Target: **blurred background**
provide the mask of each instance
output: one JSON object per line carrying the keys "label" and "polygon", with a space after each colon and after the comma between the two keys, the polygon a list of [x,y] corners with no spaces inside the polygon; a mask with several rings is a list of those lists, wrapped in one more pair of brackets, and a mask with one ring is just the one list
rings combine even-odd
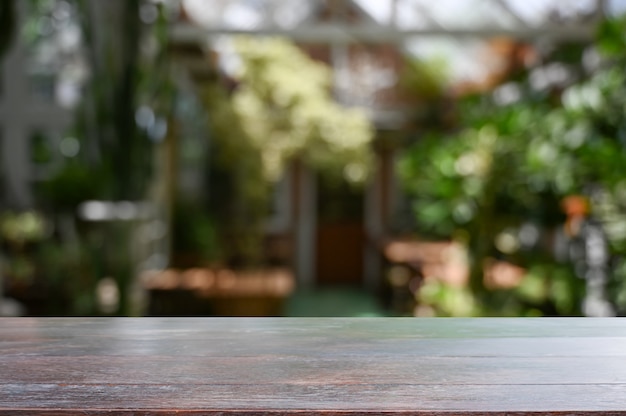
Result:
{"label": "blurred background", "polygon": [[73,316],[101,315],[146,316],[615,316],[626,314],[626,23],[626,0],[235,0],[1,0],[0,11],[0,315]]}

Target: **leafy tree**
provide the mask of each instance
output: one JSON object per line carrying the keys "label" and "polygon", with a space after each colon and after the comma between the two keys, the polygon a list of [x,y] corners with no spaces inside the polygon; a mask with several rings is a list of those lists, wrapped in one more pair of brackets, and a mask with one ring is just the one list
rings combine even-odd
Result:
{"label": "leafy tree", "polygon": [[[534,252],[523,252],[519,232],[526,223],[547,230],[561,224],[559,200],[570,193],[590,195],[600,218],[624,225],[624,220],[615,216],[625,205],[623,189],[626,185],[621,171],[626,161],[623,145],[626,134],[626,118],[622,110],[626,104],[626,79],[622,69],[626,59],[623,21],[609,21],[602,26],[595,46],[570,44],[554,47],[537,66],[514,73],[510,81],[487,94],[462,99],[459,106],[460,127],[451,134],[434,131],[422,138],[409,151],[399,167],[408,191],[413,197],[416,216],[423,232],[432,236],[445,237],[455,236],[465,240],[472,258],[471,289],[476,297],[497,307],[496,294],[486,291],[483,281],[483,262],[488,257],[508,259],[532,268],[550,262],[550,254],[546,247]],[[613,250],[619,253],[626,249],[624,233],[609,233]],[[553,313],[576,313],[576,302],[561,301]],[[556,273],[543,267],[544,278]],[[575,288],[569,289],[571,296],[580,296]],[[510,237],[508,246],[502,242],[505,235]],[[605,212],[613,212],[613,218],[608,218]],[[598,49],[606,54],[597,57]]]}
{"label": "leafy tree", "polygon": [[[60,10],[71,11],[71,29],[78,25],[80,36],[75,55],[71,59],[60,53],[54,55],[60,68],[73,59],[85,66],[86,77],[75,80],[82,93],[80,104],[76,108],[75,123],[68,135],[80,143],[76,154],[64,158],[64,164],[49,178],[36,186],[39,205],[48,212],[58,231],[36,254],[38,263],[43,264],[41,274],[49,285],[49,293],[62,292],[73,300],[63,305],[63,313],[95,313],[94,286],[101,277],[115,276],[120,290],[120,314],[130,313],[129,289],[134,273],[132,239],[135,225],[130,222],[109,223],[104,227],[77,221],[77,205],[90,199],[128,200],[135,201],[145,199],[151,177],[154,143],[163,138],[163,130],[157,135],[151,129],[160,115],[171,111],[173,96],[168,63],[166,5],[142,0],[114,0],[105,2],[90,0],[57,1],[53,0],[31,0],[25,34],[27,42],[42,42],[55,51],[60,48],[60,36],[70,25],[57,25],[55,35],[38,33],[38,22],[43,18],[49,18]],[[137,114],[141,107],[151,114],[152,125],[141,123]]]}
{"label": "leafy tree", "polygon": [[[217,166],[230,177],[231,198],[220,197],[220,204],[230,207],[223,216],[231,221],[228,226],[245,246],[239,249],[241,256],[249,259],[255,256],[261,224],[268,211],[268,198],[273,184],[281,175],[286,163],[297,158],[314,167],[322,174],[355,184],[363,183],[372,165],[370,142],[373,136],[373,129],[364,112],[359,109],[342,107],[333,100],[330,92],[331,72],[324,64],[312,60],[289,41],[277,38],[257,38],[239,37],[234,42],[235,50],[241,61],[241,68],[235,79],[237,85],[232,93],[216,83],[207,86],[202,96],[210,118],[211,128],[217,154]],[[224,204],[224,199],[230,200],[230,204]]]}

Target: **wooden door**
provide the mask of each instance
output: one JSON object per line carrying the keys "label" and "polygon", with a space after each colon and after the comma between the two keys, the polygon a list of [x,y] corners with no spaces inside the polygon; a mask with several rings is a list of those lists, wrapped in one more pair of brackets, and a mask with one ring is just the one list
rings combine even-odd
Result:
{"label": "wooden door", "polygon": [[316,251],[316,264],[317,284],[322,285],[361,285],[363,278],[363,258],[365,237],[363,219],[363,205],[364,197],[363,190],[352,186],[344,182],[333,181],[320,177],[318,181],[318,193],[317,214],[318,212]]}

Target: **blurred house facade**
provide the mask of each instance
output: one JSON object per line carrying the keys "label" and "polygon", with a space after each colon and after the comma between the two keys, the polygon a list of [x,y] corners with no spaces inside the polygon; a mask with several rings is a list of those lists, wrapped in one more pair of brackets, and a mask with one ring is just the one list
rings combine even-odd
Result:
{"label": "blurred house facade", "polygon": [[565,16],[556,1],[535,11],[536,15],[528,17],[526,7],[515,2],[501,1],[469,1],[453,12],[445,13],[444,6],[433,6],[421,1],[387,1],[373,7],[372,2],[352,0],[322,0],[306,2],[298,11],[285,1],[269,2],[245,12],[245,6],[232,1],[221,1],[214,11],[203,11],[202,1],[189,0],[181,2],[185,19],[173,27],[172,39],[182,43],[192,41],[202,44],[212,37],[247,34],[288,36],[312,58],[330,65],[334,75],[334,97],[340,104],[365,108],[376,129],[376,138],[373,144],[376,156],[375,172],[362,192],[330,187],[309,167],[296,161],[283,179],[276,193],[276,215],[268,224],[268,241],[275,243],[284,264],[293,268],[299,287],[311,287],[328,284],[361,286],[375,291],[383,283],[384,251],[389,239],[402,232],[412,215],[404,203],[394,166],[408,135],[405,129],[415,121],[416,103],[400,82],[407,63],[418,55],[408,41],[419,42],[420,38],[446,35],[469,44],[458,42],[454,53],[470,55],[482,65],[479,76],[464,76],[461,62],[453,62],[457,75],[448,86],[451,94],[489,90],[499,85],[516,66],[526,64],[533,59],[533,48],[551,40],[577,39],[590,36],[601,10],[600,2],[591,1],[575,15]]}
{"label": "blurred house facade", "polygon": [[[392,220],[398,209],[398,187],[393,165],[411,105],[409,98],[401,89],[399,81],[405,66],[405,55],[397,45],[374,42],[341,42],[332,44],[324,41],[294,41],[312,58],[331,66],[334,79],[334,97],[341,104],[365,109],[376,129],[376,137],[373,143],[375,154],[375,168],[372,176],[363,189],[355,189],[347,183],[337,186],[329,184],[309,166],[294,159],[275,190],[273,210],[266,227],[267,254],[293,270],[298,286],[303,288],[324,285],[343,285],[376,289],[380,286],[383,263],[381,247],[383,237],[389,234]],[[346,27],[364,24],[379,25],[357,2],[343,2],[315,2],[300,19],[298,25],[316,25],[333,24]],[[194,10],[185,10],[183,1],[182,21],[174,32],[175,36],[183,26],[198,25],[191,17]],[[189,41],[178,38],[180,49],[190,50]],[[193,68],[206,57],[198,56]],[[194,80],[203,82],[197,73]]]}

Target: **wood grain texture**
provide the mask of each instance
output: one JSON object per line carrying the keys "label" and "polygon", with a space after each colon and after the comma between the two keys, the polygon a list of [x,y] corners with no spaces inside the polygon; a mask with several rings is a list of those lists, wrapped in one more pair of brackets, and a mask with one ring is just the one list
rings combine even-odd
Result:
{"label": "wood grain texture", "polygon": [[513,415],[541,414],[570,415],[626,415],[626,320],[578,318],[488,319],[340,318],[10,318],[0,319],[0,415],[35,415],[107,414],[158,415],[168,414],[245,415],[353,416],[365,414],[438,415],[472,414]]}

